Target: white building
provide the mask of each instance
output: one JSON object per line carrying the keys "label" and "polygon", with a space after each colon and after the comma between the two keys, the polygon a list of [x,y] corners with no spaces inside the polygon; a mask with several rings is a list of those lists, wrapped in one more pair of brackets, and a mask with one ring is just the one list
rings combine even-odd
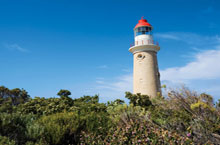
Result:
{"label": "white building", "polygon": [[154,97],[158,95],[158,93],[161,93],[160,78],[157,59],[157,53],[160,49],[159,44],[154,42],[152,33],[153,27],[147,21],[147,20],[142,18],[135,27],[134,29],[135,41],[134,45],[130,47],[129,51],[134,54],[133,55],[133,93],[135,94],[140,93],[144,95],[149,95],[150,97]]}

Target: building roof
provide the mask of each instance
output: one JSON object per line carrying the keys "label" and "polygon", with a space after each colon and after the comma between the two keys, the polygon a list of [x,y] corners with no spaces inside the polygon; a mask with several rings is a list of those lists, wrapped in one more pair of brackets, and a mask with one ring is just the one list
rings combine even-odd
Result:
{"label": "building roof", "polygon": [[144,19],[143,18],[142,16],[141,20],[139,20],[137,25],[136,25],[134,29],[135,29],[142,26],[146,26],[151,27],[151,24],[146,21],[148,20]]}

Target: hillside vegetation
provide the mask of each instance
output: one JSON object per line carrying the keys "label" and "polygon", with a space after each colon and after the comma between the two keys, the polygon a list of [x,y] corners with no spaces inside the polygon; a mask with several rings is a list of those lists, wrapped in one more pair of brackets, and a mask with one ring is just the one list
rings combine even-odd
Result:
{"label": "hillside vegetation", "polygon": [[0,145],[72,145],[78,144],[117,145],[133,144],[137,145],[146,144],[152,144],[156,145],[163,144],[220,144],[220,103],[214,104],[212,96],[205,94],[198,94],[185,88],[178,90],[168,92],[167,97],[159,96],[150,100],[148,96],[137,94],[133,94],[126,92],[125,97],[129,99],[131,103],[127,104],[122,100],[118,99],[112,102],[104,103],[99,103],[99,96],[85,96],[75,99],[70,98],[71,93],[67,90],[61,90],[58,92],[59,98],[41,98],[39,97],[31,98],[24,89],[9,89],[1,85],[0,90]]}

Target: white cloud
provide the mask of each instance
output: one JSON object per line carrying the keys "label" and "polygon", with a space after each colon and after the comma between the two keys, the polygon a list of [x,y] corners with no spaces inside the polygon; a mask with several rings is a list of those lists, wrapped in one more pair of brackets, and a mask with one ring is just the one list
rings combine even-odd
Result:
{"label": "white cloud", "polygon": [[[179,86],[185,84],[188,86],[194,88],[192,89],[202,90],[203,92],[207,92],[211,94],[215,95],[220,92],[220,87],[219,89],[216,85],[216,81],[220,80],[220,49],[217,49],[213,50],[209,50],[197,53],[194,57],[194,61],[192,61],[185,65],[181,67],[173,67],[162,70],[160,70],[161,76],[161,80],[162,84],[166,84],[167,86],[172,87]],[[108,89],[112,91],[118,92],[123,97],[125,91],[129,91],[132,92],[132,79],[133,81],[132,73],[128,73],[119,77],[113,82],[110,82],[106,83],[103,79],[101,85],[103,90],[104,89]],[[202,80],[203,84],[202,86],[197,85],[200,80],[201,82]],[[209,79],[209,83],[204,83],[208,81]]]}
{"label": "white cloud", "polygon": [[108,81],[108,82],[105,80],[96,80],[96,83],[99,85],[96,87],[101,88],[106,88],[112,90],[110,91],[122,92],[131,91],[132,89],[132,75],[131,73],[129,74],[122,75],[116,78],[112,81]]}
{"label": "white cloud", "polygon": [[211,46],[220,44],[220,39],[219,35],[213,36],[209,36],[201,35],[193,33],[187,32],[167,32],[165,33],[157,33],[153,36],[158,39],[169,40],[181,41],[194,47],[195,46]]}
{"label": "white cloud", "polygon": [[208,79],[216,79],[220,78],[220,50],[206,50],[208,51],[201,52],[195,55],[195,60],[185,65],[186,66],[178,67],[168,68],[159,72],[161,72],[161,80],[167,80],[175,82],[176,81],[190,80],[199,79],[203,79],[201,80]]}
{"label": "white cloud", "polygon": [[127,75],[123,75],[119,77],[117,82],[115,82],[111,85],[113,86],[113,90],[121,92],[120,91],[124,92],[123,93],[127,91],[132,91],[133,76],[132,74],[125,74]]}
{"label": "white cloud", "polygon": [[160,38],[167,39],[175,40],[179,40],[181,39],[177,36],[173,34],[163,33],[157,33],[153,36]]}
{"label": "white cloud", "polygon": [[132,71],[130,70],[132,69],[122,69],[123,72],[127,72],[127,73]]}
{"label": "white cloud", "polygon": [[[169,39],[173,41],[182,41],[185,43],[189,44],[189,48],[190,47],[197,50],[197,53],[192,56],[192,61],[182,66],[174,67],[167,68],[163,70],[160,70],[161,76],[161,80],[162,84],[166,84],[168,87],[172,87],[179,86],[185,84],[191,88],[197,90],[201,92],[207,92],[211,94],[211,95],[215,95],[220,93],[220,83],[217,83],[220,78],[220,36],[202,36],[197,34],[181,32],[176,32],[174,33],[166,33],[158,35],[155,35],[159,38],[164,39]],[[124,99],[124,92],[128,91],[132,92],[133,76],[131,72],[126,72],[126,74],[120,76],[110,80],[104,79],[100,80],[97,79],[96,83],[101,95],[103,94],[107,95],[108,94],[112,94],[114,98],[119,98]],[[208,46],[205,51],[201,51],[201,45]]]}
{"label": "white cloud", "polygon": [[28,50],[22,47],[17,44],[6,44],[5,47],[11,50],[16,50],[22,52],[28,52]]}
{"label": "white cloud", "polygon": [[104,81],[98,80],[96,80],[96,83],[100,84],[104,84]]}
{"label": "white cloud", "polygon": [[[168,34],[178,38],[180,38],[175,40],[176,41],[181,41],[187,44],[191,48],[197,52],[197,53],[192,56],[193,60],[186,64],[182,66],[174,67],[167,68],[163,70],[160,70],[162,84],[166,84],[171,87],[178,86],[185,84],[191,88],[200,92],[205,92],[215,96],[215,99],[220,98],[219,93],[220,95],[220,62],[220,38],[218,35],[214,36],[206,36],[198,35],[198,34],[178,32],[179,33],[168,33]],[[168,38],[162,37],[164,38],[158,36],[158,38],[163,39],[170,39]],[[185,55],[187,54],[182,54]]]}
{"label": "white cloud", "polygon": [[100,69],[107,69],[109,67],[106,65],[101,65],[97,67]]}
{"label": "white cloud", "polygon": [[97,84],[95,89],[100,95],[100,99],[106,101],[106,100],[111,101],[112,101],[116,99],[121,99],[126,100],[124,96],[125,96],[125,92],[128,91],[132,92],[132,73],[130,73],[128,74],[122,75],[118,77],[111,79],[112,80],[106,79],[99,79],[99,77],[96,81],[96,85]]}

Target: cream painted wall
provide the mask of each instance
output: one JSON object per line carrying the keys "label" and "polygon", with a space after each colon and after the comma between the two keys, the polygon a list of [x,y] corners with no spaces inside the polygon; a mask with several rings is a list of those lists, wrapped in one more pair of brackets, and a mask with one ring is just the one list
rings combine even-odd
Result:
{"label": "cream painted wall", "polygon": [[139,51],[139,52],[134,53],[133,57],[134,61],[133,71],[133,92],[134,94],[139,93],[146,95],[150,95],[148,96],[153,97],[157,96],[157,93],[160,92],[160,84],[158,67],[157,60],[157,55],[155,51],[142,51],[144,52]]}

